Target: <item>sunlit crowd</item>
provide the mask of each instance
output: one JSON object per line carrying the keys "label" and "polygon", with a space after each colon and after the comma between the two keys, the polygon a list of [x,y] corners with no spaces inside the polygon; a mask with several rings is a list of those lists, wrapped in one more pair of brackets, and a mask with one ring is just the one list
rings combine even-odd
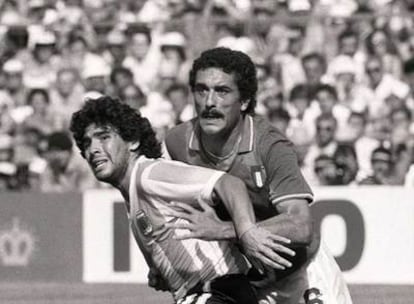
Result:
{"label": "sunlit crowd", "polygon": [[191,92],[188,86],[188,74],[194,58],[204,49],[214,47],[227,47],[247,53],[256,65],[259,85],[256,113],[265,117],[294,143],[303,173],[311,186],[330,185],[395,185],[414,186],[414,17],[414,2],[401,0],[185,0],[2,0],[0,4],[0,190],[80,191],[103,186],[97,183],[74,146],[68,130],[72,113],[80,107],[85,99],[108,95],[115,96],[139,111],[150,120],[161,141],[171,127],[195,117]]}

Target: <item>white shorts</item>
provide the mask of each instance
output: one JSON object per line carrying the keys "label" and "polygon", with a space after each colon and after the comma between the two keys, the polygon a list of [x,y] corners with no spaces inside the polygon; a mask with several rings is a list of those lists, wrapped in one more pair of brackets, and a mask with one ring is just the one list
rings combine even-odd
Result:
{"label": "white shorts", "polygon": [[352,304],[352,300],[348,288],[341,271],[334,258],[322,240],[320,246],[312,260],[297,271],[278,281],[271,287],[266,289],[258,290],[259,304]]}

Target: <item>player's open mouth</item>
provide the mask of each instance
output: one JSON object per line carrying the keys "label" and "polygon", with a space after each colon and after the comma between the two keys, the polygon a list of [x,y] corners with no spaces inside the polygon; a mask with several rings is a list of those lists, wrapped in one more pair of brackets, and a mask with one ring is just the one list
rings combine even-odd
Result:
{"label": "player's open mouth", "polygon": [[106,162],[106,160],[104,159],[96,159],[95,161],[94,159],[92,163],[94,168],[97,169],[98,169],[103,166]]}

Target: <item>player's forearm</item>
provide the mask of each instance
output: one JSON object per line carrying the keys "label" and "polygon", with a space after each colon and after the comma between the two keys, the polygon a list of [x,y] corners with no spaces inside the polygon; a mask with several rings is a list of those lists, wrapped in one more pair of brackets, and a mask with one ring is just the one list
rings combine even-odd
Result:
{"label": "player's forearm", "polygon": [[235,237],[237,232],[238,237],[251,227],[255,225],[255,217],[252,205],[249,198],[247,190],[244,183],[237,178],[226,174],[222,176],[215,186],[216,193],[218,194],[229,213],[232,219],[234,225],[234,229],[231,229],[229,223],[223,223],[226,230],[222,232],[228,236],[226,237]]}
{"label": "player's forearm", "polygon": [[308,245],[311,243],[313,235],[313,226],[310,211],[307,205],[307,202],[294,201],[290,202],[287,202],[283,207],[280,214],[265,220],[258,223],[258,226],[264,228],[273,233],[287,238],[291,240],[292,244],[303,245]]}

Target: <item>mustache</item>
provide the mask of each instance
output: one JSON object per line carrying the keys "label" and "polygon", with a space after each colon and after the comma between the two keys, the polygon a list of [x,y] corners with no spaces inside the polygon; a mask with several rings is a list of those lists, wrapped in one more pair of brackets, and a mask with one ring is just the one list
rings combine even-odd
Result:
{"label": "mustache", "polygon": [[203,110],[200,115],[203,118],[223,118],[224,116],[223,114],[215,109],[205,109],[207,110]]}

